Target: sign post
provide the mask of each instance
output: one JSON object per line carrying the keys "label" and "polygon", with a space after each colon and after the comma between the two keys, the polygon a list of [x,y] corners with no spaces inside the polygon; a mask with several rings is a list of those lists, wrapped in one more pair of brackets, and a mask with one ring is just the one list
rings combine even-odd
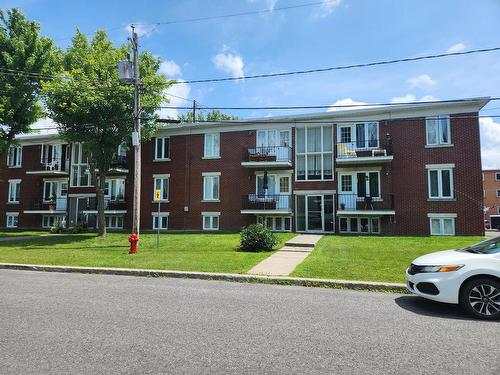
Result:
{"label": "sign post", "polygon": [[161,225],[160,218],[161,220],[160,213],[160,206],[161,194],[161,190],[159,189],[155,189],[155,201],[159,202],[158,203],[157,225],[157,248],[159,248],[159,244],[160,230]]}

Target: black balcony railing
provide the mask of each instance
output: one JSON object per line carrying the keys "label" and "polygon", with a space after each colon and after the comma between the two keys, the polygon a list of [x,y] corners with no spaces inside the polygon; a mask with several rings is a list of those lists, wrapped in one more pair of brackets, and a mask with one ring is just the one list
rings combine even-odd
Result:
{"label": "black balcony railing", "polygon": [[[110,199],[112,198],[106,197],[104,199],[104,209],[107,210],[126,210],[127,208],[127,204],[125,200],[124,199],[116,198]],[[97,198],[93,197],[89,198],[87,198],[86,202],[86,206],[83,208],[79,207],[84,210],[97,210]]]}
{"label": "black balcony railing", "polygon": [[291,147],[287,146],[266,146],[264,147],[256,147],[247,149],[245,157],[245,161],[258,162],[273,162],[277,161],[292,162],[292,151]]}
{"label": "black balcony railing", "polygon": [[32,167],[28,167],[29,170],[40,172],[64,172],[69,173],[69,159],[65,158],[54,158],[50,157],[48,158],[42,158],[39,163]]}
{"label": "black balcony railing", "polygon": [[336,147],[337,149],[337,158],[347,158],[366,157],[370,157],[389,156],[393,154],[392,147],[392,141],[389,139],[371,139],[367,140],[360,140],[352,142],[347,142],[337,143]]}
{"label": "black balcony railing", "polygon": [[126,155],[114,155],[111,163],[113,167],[123,167],[127,165],[128,160]]}
{"label": "black balcony railing", "polygon": [[24,201],[24,209],[27,211],[67,211],[67,203],[68,201],[66,196],[61,198],[47,199],[33,199]]}
{"label": "black balcony railing", "polygon": [[251,194],[249,195],[244,195],[242,198],[242,210],[292,210],[292,195],[277,195],[255,194]]}
{"label": "black balcony railing", "polygon": [[342,194],[338,194],[338,210],[355,211],[385,210],[394,210],[394,194],[384,194],[377,196],[360,196],[357,194],[344,194],[340,193]]}

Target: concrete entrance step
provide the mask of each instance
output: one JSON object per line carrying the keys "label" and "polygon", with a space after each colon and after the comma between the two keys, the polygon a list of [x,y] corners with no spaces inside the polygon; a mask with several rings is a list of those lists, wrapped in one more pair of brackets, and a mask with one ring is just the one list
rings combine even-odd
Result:
{"label": "concrete entrance step", "polygon": [[309,253],[313,251],[314,247],[295,246],[289,246],[285,245],[284,247],[277,251],[282,252],[294,252]]}
{"label": "concrete entrance step", "polygon": [[317,235],[306,234],[302,235],[299,235],[293,238],[285,243],[285,246],[294,247],[299,247],[314,248],[317,242],[321,239],[322,235]]}

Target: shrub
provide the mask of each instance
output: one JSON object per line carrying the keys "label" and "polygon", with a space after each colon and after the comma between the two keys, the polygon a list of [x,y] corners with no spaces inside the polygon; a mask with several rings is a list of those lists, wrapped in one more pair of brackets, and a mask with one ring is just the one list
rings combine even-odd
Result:
{"label": "shrub", "polygon": [[62,232],[62,225],[59,223],[55,223],[50,227],[49,232],[52,234],[57,234]]}
{"label": "shrub", "polygon": [[259,251],[263,250],[267,251],[271,251],[275,245],[279,243],[277,236],[264,226],[260,224],[254,224],[243,228],[240,234],[240,249],[247,251]]}

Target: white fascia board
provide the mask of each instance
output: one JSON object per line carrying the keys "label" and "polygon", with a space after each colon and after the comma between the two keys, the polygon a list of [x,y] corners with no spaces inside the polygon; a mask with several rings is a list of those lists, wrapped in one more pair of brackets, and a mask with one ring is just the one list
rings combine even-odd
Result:
{"label": "white fascia board", "polygon": [[457,214],[455,213],[428,213],[427,216],[429,218],[456,218],[457,216]]}

